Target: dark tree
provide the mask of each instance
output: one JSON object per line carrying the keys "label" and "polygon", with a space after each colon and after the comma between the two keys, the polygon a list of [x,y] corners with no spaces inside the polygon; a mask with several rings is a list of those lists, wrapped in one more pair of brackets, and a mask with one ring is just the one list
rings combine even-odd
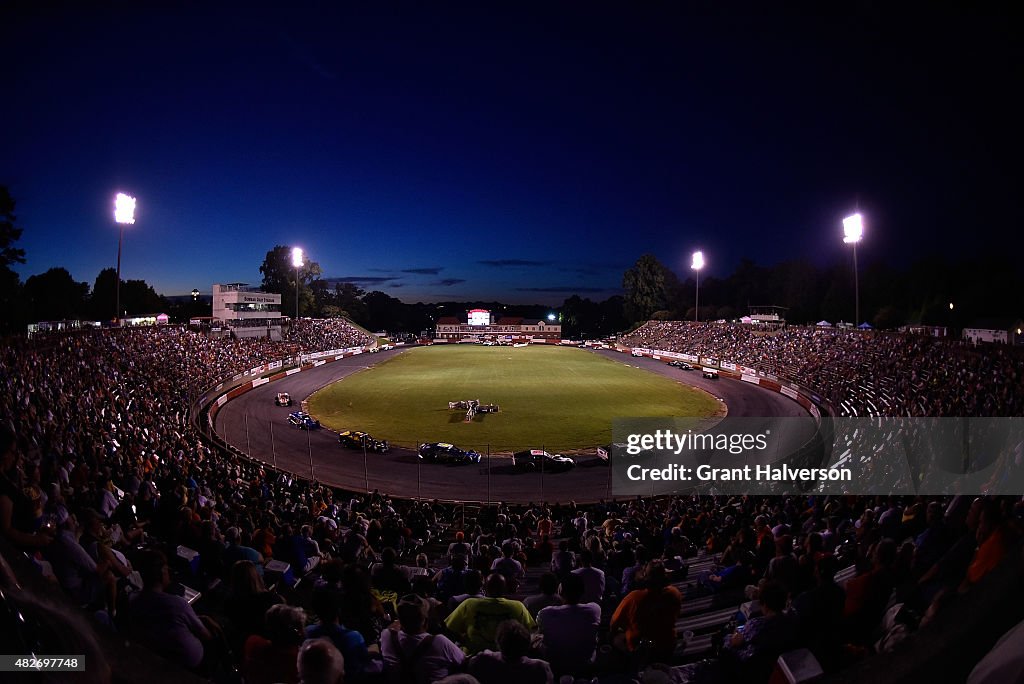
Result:
{"label": "dark tree", "polygon": [[623,279],[623,288],[625,292],[625,316],[630,323],[638,323],[649,319],[653,312],[666,309],[667,300],[666,286],[670,281],[666,267],[650,254],[645,254],[639,258],[635,265],[625,272]]}
{"label": "dark tree", "polygon": [[[265,292],[282,294],[282,312],[287,316],[294,316],[296,309],[296,270],[292,265],[292,248],[282,245],[277,245],[267,253],[264,261],[259,270],[263,277],[261,288]],[[299,315],[310,315],[316,313],[317,305],[311,284],[321,275],[322,271],[318,263],[307,259],[298,271]]]}
{"label": "dark tree", "polygon": [[78,320],[87,317],[87,308],[89,289],[88,283],[75,281],[65,268],[52,268],[42,274],[29,277],[24,285],[23,292],[24,302],[30,321]]}
{"label": "dark tree", "polygon": [[0,305],[5,314],[0,324],[0,331],[11,332],[19,328],[24,319],[24,311],[19,291],[21,285],[19,275],[11,268],[12,264],[25,263],[25,251],[13,245],[21,238],[23,230],[16,226],[15,201],[5,186],[0,186]]}

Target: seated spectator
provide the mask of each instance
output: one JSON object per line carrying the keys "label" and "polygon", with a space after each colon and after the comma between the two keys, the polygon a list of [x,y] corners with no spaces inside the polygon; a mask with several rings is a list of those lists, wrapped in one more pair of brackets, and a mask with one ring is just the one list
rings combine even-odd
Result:
{"label": "seated spectator", "polygon": [[[698,578],[698,583],[701,587],[714,593],[745,587],[754,580],[754,564],[757,558],[753,552],[740,552],[737,561],[734,565],[723,568],[716,572],[707,572]],[[774,546],[774,542],[769,535],[766,539]]]}
{"label": "seated spectator", "polygon": [[580,603],[585,589],[582,578],[576,575],[569,575],[561,584],[560,593],[565,605],[551,605],[540,610],[537,620],[539,630],[543,638],[544,655],[556,674],[578,674],[586,671],[593,663],[596,651],[597,635],[601,620],[601,606],[595,603]]}
{"label": "seated spectator", "polygon": [[472,547],[469,543],[465,542],[465,537],[464,532],[460,530],[456,533],[454,542],[450,544],[446,554],[450,561],[456,557],[461,556],[467,559],[472,555]]}
{"label": "seated spectator", "polygon": [[872,557],[872,568],[867,572],[848,581],[845,588],[846,596],[844,615],[848,639],[854,643],[867,644],[875,627],[879,624],[895,584],[895,579],[892,567],[896,559],[897,549],[896,544],[890,539],[883,539],[876,544]]}
{"label": "seated spectator", "polygon": [[1008,530],[1003,524],[1002,513],[997,502],[993,500],[987,500],[981,510],[976,536],[978,546],[961,586],[961,592],[977,583],[1000,563],[1006,555],[1009,540]]}
{"label": "seated spectator", "polygon": [[595,603],[600,604],[604,596],[605,584],[605,576],[604,571],[592,566],[594,557],[591,550],[584,550],[579,554],[580,567],[572,571],[573,574],[581,577],[585,587],[583,596],[581,600],[582,603]]}
{"label": "seated spectator", "polygon": [[299,684],[343,684],[346,678],[345,663],[343,656],[331,641],[327,639],[310,639],[303,643],[299,650],[296,665]]}
{"label": "seated spectator", "polygon": [[432,635],[426,630],[430,605],[426,600],[416,595],[406,595],[397,603],[398,627],[394,625],[384,630],[380,636],[381,653],[384,660],[384,673],[388,682],[396,684],[413,681],[422,684],[429,684],[458,671],[464,659],[464,655],[457,645],[443,635]]}
{"label": "seated spectator", "polygon": [[569,543],[566,539],[559,542],[559,550],[552,555],[550,567],[552,573],[556,575],[560,581],[575,569],[576,565],[576,557],[569,549]]}
{"label": "seated spectator", "polygon": [[225,540],[227,544],[223,559],[226,566],[230,568],[238,561],[247,561],[253,563],[258,573],[262,578],[264,570],[264,558],[257,550],[249,546],[243,545],[241,539],[242,534],[240,528],[234,526],[227,529],[225,535]]}
{"label": "seated spectator", "polygon": [[463,578],[464,592],[451,597],[448,602],[447,607],[450,612],[454,611],[459,605],[467,599],[483,597],[483,578],[480,572],[476,570],[469,570],[464,573]]}
{"label": "seated spectator", "polygon": [[77,604],[86,605],[105,599],[108,608],[112,613],[115,607],[116,582],[105,566],[98,565],[79,543],[80,531],[75,514],[69,514],[60,527],[52,544],[46,547],[44,555],[51,564],[60,585]]}
{"label": "seated spectator", "polygon": [[32,500],[24,493],[18,466],[21,460],[21,456],[14,433],[6,427],[0,427],[0,534],[21,550],[33,552],[37,549],[47,546],[53,541],[55,530],[48,527],[39,527]]}
{"label": "seated spectator", "polygon": [[345,567],[342,571],[342,583],[339,610],[340,615],[344,616],[346,626],[359,632],[367,643],[375,643],[381,630],[391,621],[381,601],[373,592],[368,575],[362,568],[353,565]]}
{"label": "seated spectator", "polygon": [[204,659],[204,642],[211,642],[219,629],[210,618],[197,616],[185,598],[164,592],[170,583],[169,570],[166,557],[163,553],[153,550],[147,550],[140,553],[137,559],[144,589],[130,598],[129,609],[132,635],[141,643],[174,663],[191,670],[197,670]]}
{"label": "seated spectator", "polygon": [[246,639],[253,634],[265,634],[265,616],[268,609],[274,605],[284,603],[284,599],[278,594],[265,588],[263,579],[252,562],[245,560],[235,561],[230,571],[228,592],[225,602],[224,611],[230,622],[229,641],[238,653]]}
{"label": "seated spectator", "polygon": [[527,657],[530,650],[530,632],[519,622],[512,619],[499,623],[495,631],[498,652],[487,650],[471,658],[467,664],[467,672],[486,684],[553,684],[554,677],[548,662]]}
{"label": "seated spectator", "polygon": [[381,551],[381,562],[374,565],[371,571],[371,581],[373,586],[380,591],[392,592],[398,596],[402,596],[409,593],[411,589],[409,578],[404,568],[396,566],[397,554],[393,548],[387,547]]}
{"label": "seated spectator", "polygon": [[515,591],[521,578],[525,576],[525,572],[520,561],[512,557],[516,550],[514,543],[510,542],[505,542],[501,548],[501,557],[494,560],[490,568],[491,572],[498,572],[504,576],[510,591]]}
{"label": "seated spectator", "polygon": [[830,671],[838,665],[840,641],[845,600],[845,591],[835,583],[834,578],[838,568],[838,563],[834,556],[823,556],[817,561],[815,573],[816,586],[795,598],[792,607],[798,622],[798,628],[802,643],[808,647],[826,671]]}
{"label": "seated spectator", "polygon": [[679,590],[669,584],[664,565],[659,561],[651,561],[645,569],[645,588],[632,591],[622,601],[612,616],[609,628],[612,635],[621,634],[624,640],[621,646],[629,651],[636,651],[642,641],[650,641],[652,645],[651,657],[662,662],[670,662],[675,645],[675,625],[682,606],[682,596]]}
{"label": "seated spectator", "polygon": [[728,638],[723,658],[726,669],[736,668],[738,676],[732,677],[737,681],[763,682],[767,680],[779,655],[793,647],[796,642],[797,630],[795,619],[785,613],[787,591],[782,585],[774,581],[767,581],[760,591],[759,598],[763,615],[750,620]]}
{"label": "seated spectator", "polygon": [[513,620],[520,622],[527,629],[533,629],[535,621],[523,604],[519,601],[506,598],[507,584],[504,576],[499,573],[493,573],[488,578],[486,584],[486,596],[479,598],[467,598],[450,614],[445,623],[447,628],[459,637],[462,644],[471,653],[479,653],[485,649],[495,647],[497,626],[504,621]]}
{"label": "seated spectator", "polygon": [[295,684],[298,680],[297,664],[299,648],[305,637],[305,625],[306,617],[303,609],[279,603],[269,608],[266,614],[266,631],[269,638],[254,634],[247,639],[243,648],[240,670],[247,684]]}
{"label": "seated spectator", "polygon": [[451,561],[451,565],[439,571],[434,575],[433,580],[436,587],[436,599],[446,604],[454,595],[465,593],[465,576],[467,572],[466,565],[466,557],[456,554]]}
{"label": "seated spectator", "polygon": [[347,678],[351,681],[358,681],[362,679],[369,663],[370,659],[365,640],[358,631],[347,628],[341,621],[338,608],[338,594],[335,590],[325,587],[313,589],[310,606],[318,622],[306,627],[305,634],[307,639],[328,638],[343,656]]}
{"label": "seated spectator", "polygon": [[558,595],[559,579],[552,573],[544,573],[539,580],[540,593],[526,597],[523,602],[526,607],[535,618],[542,609],[551,606],[555,606],[562,605],[563,599]]}

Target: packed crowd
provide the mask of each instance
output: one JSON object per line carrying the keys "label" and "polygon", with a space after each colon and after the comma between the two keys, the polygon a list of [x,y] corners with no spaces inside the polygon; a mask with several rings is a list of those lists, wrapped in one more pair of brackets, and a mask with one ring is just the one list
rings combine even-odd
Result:
{"label": "packed crowd", "polygon": [[747,325],[669,321],[650,321],[620,340],[624,345],[685,353],[751,367],[765,373],[809,387],[827,401],[841,416],[1018,416],[1024,414],[1024,394],[1018,390],[1024,381],[1024,351],[1005,346],[969,346],[956,342],[912,334],[863,332],[850,330],[790,326],[770,333]]}
{"label": "packed crowd", "polygon": [[303,349],[320,351],[344,349],[366,345],[370,345],[373,341],[372,337],[352,324],[346,319],[299,319],[289,330],[286,336],[286,340],[300,345]]}
{"label": "packed crowd", "polygon": [[[884,649],[942,611],[1019,550],[1021,508],[1020,500],[816,498],[663,498],[580,506],[571,503],[471,508],[451,504],[394,500],[378,493],[355,495],[281,473],[205,444],[188,421],[186,387],[207,387],[219,378],[297,352],[297,343],[215,339],[171,328],[50,337],[34,345],[8,344],[0,356],[0,536],[31,559],[73,602],[92,611],[106,629],[123,634],[180,666],[218,681],[272,682],[409,681],[550,682],[563,675],[627,682],[639,668],[654,667],[677,681],[764,681],[776,655],[797,646],[808,647],[830,671]],[[678,615],[704,596],[740,606],[750,591],[760,607],[736,613],[745,626],[725,625],[701,661],[688,664]],[[842,588],[833,579],[838,569],[853,565],[861,571]],[[194,606],[184,599],[184,585],[202,592]],[[688,577],[686,568],[700,558],[705,571]]]}

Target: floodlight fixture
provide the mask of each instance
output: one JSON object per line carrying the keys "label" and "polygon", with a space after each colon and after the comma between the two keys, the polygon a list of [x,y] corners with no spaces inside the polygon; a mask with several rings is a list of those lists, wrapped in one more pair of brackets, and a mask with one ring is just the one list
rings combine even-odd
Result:
{"label": "floodlight fixture", "polygon": [[851,244],[856,244],[863,238],[863,216],[858,212],[843,219],[844,239],[844,243]]}
{"label": "floodlight fixture", "polygon": [[118,193],[115,198],[115,221],[120,224],[134,224],[135,220],[134,216],[136,205],[136,198],[124,193]]}
{"label": "floodlight fixture", "polygon": [[292,251],[292,265],[296,268],[301,268],[303,265],[303,249],[300,247],[294,247]]}

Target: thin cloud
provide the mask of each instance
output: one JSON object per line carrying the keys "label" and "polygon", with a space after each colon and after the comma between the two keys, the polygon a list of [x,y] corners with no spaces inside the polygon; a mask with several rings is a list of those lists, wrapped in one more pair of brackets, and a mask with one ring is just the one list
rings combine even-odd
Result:
{"label": "thin cloud", "polygon": [[465,279],[455,278],[446,278],[431,284],[440,286],[447,287],[453,286],[467,281]]}
{"label": "thin cloud", "polygon": [[548,293],[562,293],[566,292],[579,293],[600,293],[612,291],[615,288],[604,288],[580,286],[551,286],[547,287],[528,287],[514,288],[518,291],[523,292]]}
{"label": "thin cloud", "polygon": [[379,277],[377,276],[347,276],[343,277],[334,277],[322,279],[329,283],[349,283],[361,286],[383,285],[386,284],[394,286],[394,282],[401,279],[396,276]]}
{"label": "thin cloud", "polygon": [[539,267],[551,265],[550,261],[540,261],[516,259],[500,259],[496,260],[482,260],[477,262],[483,265],[502,268],[507,267]]}
{"label": "thin cloud", "polygon": [[407,274],[430,275],[438,275],[445,267],[422,267],[418,268],[402,269],[401,272]]}

